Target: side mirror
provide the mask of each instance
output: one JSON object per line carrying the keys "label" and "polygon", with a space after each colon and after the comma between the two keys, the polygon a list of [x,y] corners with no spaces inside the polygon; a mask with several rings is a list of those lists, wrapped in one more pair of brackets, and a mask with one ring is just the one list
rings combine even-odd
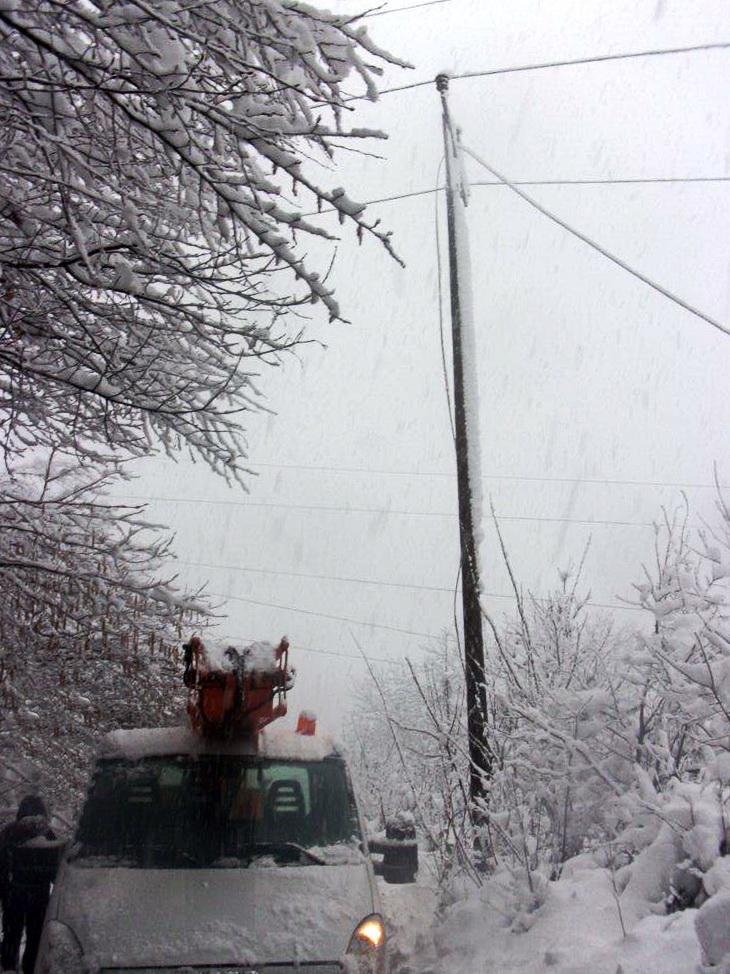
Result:
{"label": "side mirror", "polygon": [[403,816],[386,821],[385,836],[368,837],[368,845],[371,853],[382,856],[382,860],[373,860],[375,875],[381,875],[387,883],[396,884],[414,883],[418,869],[418,848],[414,824]]}

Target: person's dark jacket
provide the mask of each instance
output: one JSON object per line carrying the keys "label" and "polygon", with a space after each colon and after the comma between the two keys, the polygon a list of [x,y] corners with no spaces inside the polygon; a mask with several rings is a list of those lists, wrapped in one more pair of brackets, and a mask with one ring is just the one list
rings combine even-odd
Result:
{"label": "person's dark jacket", "polygon": [[45,895],[54,876],[58,855],[56,835],[49,825],[46,807],[40,796],[31,795],[23,799],[19,806],[16,819],[0,831],[0,898],[5,901],[11,890]]}

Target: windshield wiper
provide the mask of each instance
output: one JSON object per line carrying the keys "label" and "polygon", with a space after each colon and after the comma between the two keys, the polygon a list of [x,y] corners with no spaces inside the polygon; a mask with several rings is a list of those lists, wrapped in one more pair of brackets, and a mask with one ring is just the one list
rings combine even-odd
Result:
{"label": "windshield wiper", "polygon": [[269,854],[276,857],[277,853],[288,852],[294,852],[307,859],[311,862],[318,865],[327,865],[327,862],[322,858],[309,850],[305,847],[293,842],[284,841],[282,842],[257,842],[247,851],[253,856],[264,855]]}

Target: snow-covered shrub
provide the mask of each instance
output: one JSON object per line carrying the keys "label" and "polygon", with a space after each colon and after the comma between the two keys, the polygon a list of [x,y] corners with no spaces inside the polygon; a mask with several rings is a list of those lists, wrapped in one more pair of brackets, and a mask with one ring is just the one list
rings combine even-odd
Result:
{"label": "snow-covered shrub", "polygon": [[696,777],[720,755],[730,755],[730,510],[719,495],[717,524],[704,526],[690,539],[687,514],[666,516],[656,532],[656,563],[652,571],[645,569],[645,580],[636,586],[641,605],[653,615],[654,633],[641,637],[626,658],[633,680],[641,687],[647,713],[653,716],[649,734],[641,737],[639,758],[643,766],[651,769],[660,785],[672,777]]}
{"label": "snow-covered shrub", "polygon": [[711,965],[718,974],[726,974],[730,969],[730,886],[725,892],[712,898],[701,907],[695,919],[695,928],[702,950],[703,960],[706,964]]}
{"label": "snow-covered shrub", "polygon": [[418,663],[410,661],[372,670],[357,689],[356,702],[346,735],[350,759],[367,816],[375,828],[382,829],[386,820],[405,809],[413,814],[422,838],[434,854],[431,859],[441,880],[456,867],[469,868],[472,835],[468,797],[468,753],[466,745],[465,698],[463,671],[455,643],[445,634],[438,648],[429,647]]}
{"label": "snow-covered shrub", "polygon": [[441,878],[463,869],[478,883],[481,869],[506,868],[520,874],[528,889],[537,886],[544,871],[556,873],[564,860],[582,849],[585,841],[611,825],[610,815],[625,783],[632,778],[633,749],[618,753],[608,726],[616,722],[619,696],[613,662],[615,637],[606,621],[591,618],[566,575],[561,590],[545,601],[522,599],[517,619],[499,628],[493,623],[486,670],[490,744],[495,759],[485,806],[474,810],[469,802],[469,757],[466,731],[464,673],[456,642],[448,639],[422,663],[384,668],[364,683],[351,725],[350,748],[354,768],[371,817],[383,819],[402,806],[412,809],[424,836],[437,851]]}
{"label": "snow-covered shrub", "polygon": [[651,802],[642,801],[656,823],[656,834],[623,871],[625,887],[643,900],[669,911],[701,903],[710,892],[704,885],[704,876],[710,876],[720,855],[724,830],[723,822],[728,796],[715,782],[698,783],[674,780],[663,793],[657,793]]}
{"label": "snow-covered shrub", "polygon": [[[564,861],[582,850],[585,842],[612,830],[610,816],[631,774],[633,756],[613,730],[625,718],[621,676],[616,665],[619,638],[608,621],[588,614],[586,599],[579,596],[580,569],[574,576],[561,572],[561,587],[544,600],[526,596],[514,585],[518,606],[516,618],[500,627],[487,615],[493,642],[488,646],[487,684],[490,701],[490,742],[498,758],[489,785],[489,799],[484,812],[490,844],[497,858],[519,861],[527,872],[547,863],[556,875]],[[503,553],[509,568],[509,560],[503,544]]]}

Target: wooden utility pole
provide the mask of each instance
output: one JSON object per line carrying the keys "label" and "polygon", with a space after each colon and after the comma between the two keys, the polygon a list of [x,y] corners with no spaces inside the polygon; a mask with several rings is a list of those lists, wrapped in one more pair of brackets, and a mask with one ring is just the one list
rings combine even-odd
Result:
{"label": "wooden utility pole", "polygon": [[479,570],[475,529],[474,490],[480,493],[479,471],[474,469],[477,451],[469,451],[469,442],[478,435],[476,408],[470,416],[467,402],[476,407],[476,365],[474,358],[472,314],[465,217],[463,212],[466,202],[463,185],[455,190],[456,170],[460,168],[459,151],[448,108],[448,76],[442,74],[436,77],[436,85],[441,97],[445,161],[453,359],[453,393],[461,558],[464,650],[470,766],[470,797],[477,807],[486,800],[492,768],[492,756],[487,734],[485,681]]}

